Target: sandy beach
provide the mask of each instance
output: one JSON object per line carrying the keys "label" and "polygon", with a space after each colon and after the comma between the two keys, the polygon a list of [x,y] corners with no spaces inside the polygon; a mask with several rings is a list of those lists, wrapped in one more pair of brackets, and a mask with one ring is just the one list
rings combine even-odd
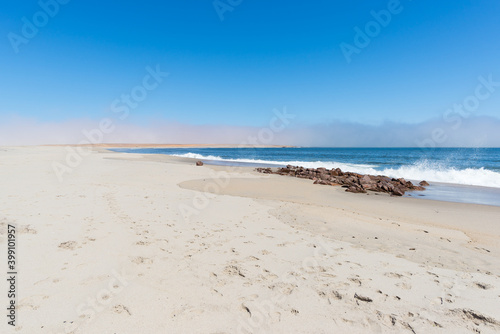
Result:
{"label": "sandy beach", "polygon": [[310,180],[255,173],[252,168],[203,165],[198,168],[192,159],[163,156],[116,153],[100,148],[89,149],[59,178],[54,168],[65,163],[68,153],[64,146],[41,146],[37,147],[0,147],[0,260],[7,276],[7,226],[15,226],[17,247],[17,327],[7,325],[7,281],[2,279],[0,295],[3,313],[0,333],[351,333],[500,333],[500,207],[391,197],[384,194],[352,194],[339,187],[313,185]]}

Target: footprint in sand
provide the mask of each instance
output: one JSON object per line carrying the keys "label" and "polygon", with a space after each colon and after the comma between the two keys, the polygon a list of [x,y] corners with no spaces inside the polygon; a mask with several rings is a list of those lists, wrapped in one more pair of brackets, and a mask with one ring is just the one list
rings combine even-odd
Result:
{"label": "footprint in sand", "polygon": [[361,280],[360,280],[357,278],[348,278],[348,280],[358,285],[359,286],[363,285],[362,284]]}
{"label": "footprint in sand", "polygon": [[245,276],[239,267],[234,265],[230,265],[225,267],[224,272],[226,275],[233,276],[239,276],[244,278]]}
{"label": "footprint in sand", "polygon": [[153,262],[153,260],[151,259],[139,256],[140,257],[135,257],[131,259],[131,262],[138,264],[152,264]]}
{"label": "footprint in sand", "polygon": [[325,291],[321,290],[318,290],[317,292],[320,297],[328,299],[328,301],[331,305],[331,300],[342,300],[343,298],[343,297],[338,291],[334,290]]}
{"label": "footprint in sand", "polygon": [[326,272],[322,272],[319,274],[321,277],[328,278],[333,278],[337,277],[337,275],[331,274]]}
{"label": "footprint in sand", "polygon": [[278,279],[276,278],[280,277],[274,274],[268,270],[266,269],[262,269],[264,273],[264,274],[259,275],[259,279],[260,278],[264,281],[273,280]]}
{"label": "footprint in sand", "polygon": [[494,288],[493,286],[485,283],[478,282],[474,282],[475,286],[479,288],[484,290],[488,290]]}
{"label": "footprint in sand", "polygon": [[394,284],[398,287],[402,289],[409,290],[413,287],[409,284],[404,282],[399,282],[401,283]]}
{"label": "footprint in sand", "polygon": [[31,225],[23,225],[18,229],[18,233],[21,234],[37,234],[37,231],[35,229],[31,228]]}
{"label": "footprint in sand", "polygon": [[400,279],[400,278],[404,277],[404,276],[398,273],[390,272],[386,273],[385,272],[384,276],[394,278]]}
{"label": "footprint in sand", "polygon": [[293,291],[294,289],[298,287],[297,285],[290,283],[278,282],[280,283],[273,284],[269,286],[270,289],[274,291],[277,291],[284,295],[290,295]]}
{"label": "footprint in sand", "polygon": [[77,244],[77,242],[73,241],[67,241],[67,242],[60,243],[58,247],[64,249],[74,250],[76,248]]}
{"label": "footprint in sand", "polygon": [[22,299],[19,304],[18,309],[26,308],[30,308],[32,310],[36,310],[40,307],[40,303],[44,300],[48,299],[50,297],[46,295],[35,295],[30,297]]}
{"label": "footprint in sand", "polygon": [[131,313],[129,309],[125,306],[120,304],[119,305],[115,305],[113,308],[113,311],[118,314],[121,314],[125,312],[129,314],[127,315],[131,315]]}

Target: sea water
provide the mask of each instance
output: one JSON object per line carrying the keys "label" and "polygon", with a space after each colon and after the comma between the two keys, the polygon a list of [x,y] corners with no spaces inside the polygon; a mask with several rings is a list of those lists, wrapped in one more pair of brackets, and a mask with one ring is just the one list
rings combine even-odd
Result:
{"label": "sea water", "polygon": [[382,175],[416,181],[427,180],[431,185],[426,192],[409,192],[408,195],[413,197],[460,202],[494,205],[500,206],[500,148],[353,148],[306,148],[300,147],[284,148],[167,148],[115,149],[119,152],[162,154],[199,159],[206,163],[247,166],[284,166],[288,164],[310,168],[324,167],[329,169],[336,168],[361,174]]}

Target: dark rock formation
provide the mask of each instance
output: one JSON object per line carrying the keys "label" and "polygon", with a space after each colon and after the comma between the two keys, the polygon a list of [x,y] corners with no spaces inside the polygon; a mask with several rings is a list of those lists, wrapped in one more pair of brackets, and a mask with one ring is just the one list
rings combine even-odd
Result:
{"label": "dark rock formation", "polygon": [[348,172],[342,172],[339,168],[330,170],[323,168],[309,168],[287,165],[285,168],[279,168],[274,170],[270,168],[256,168],[256,171],[267,174],[275,174],[284,175],[314,180],[314,184],[337,186],[345,187],[347,192],[360,193],[365,193],[368,191],[388,193],[394,196],[403,196],[406,191],[420,191],[425,190],[424,186],[429,185],[426,181],[421,181],[417,187],[413,183],[402,178],[396,179],[380,175],[376,176],[372,175],[365,175]]}

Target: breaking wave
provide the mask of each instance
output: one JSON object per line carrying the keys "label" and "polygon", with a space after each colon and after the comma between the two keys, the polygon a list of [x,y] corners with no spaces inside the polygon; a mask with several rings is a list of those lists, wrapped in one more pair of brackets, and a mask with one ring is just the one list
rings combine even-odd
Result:
{"label": "breaking wave", "polygon": [[398,178],[402,177],[409,180],[424,180],[434,182],[500,188],[500,173],[490,170],[482,168],[472,168],[460,169],[440,164],[427,161],[419,161],[412,165],[407,165],[396,168],[382,168],[376,165],[358,164],[354,164],[330,161],[276,161],[253,159],[225,159],[218,156],[214,156],[210,155],[206,156],[193,153],[187,153],[185,154],[174,154],[174,156],[206,160],[242,163],[264,164],[287,165],[302,166],[306,168],[315,168],[324,167],[328,169],[336,168],[340,168],[341,170],[363,174],[382,175]]}

